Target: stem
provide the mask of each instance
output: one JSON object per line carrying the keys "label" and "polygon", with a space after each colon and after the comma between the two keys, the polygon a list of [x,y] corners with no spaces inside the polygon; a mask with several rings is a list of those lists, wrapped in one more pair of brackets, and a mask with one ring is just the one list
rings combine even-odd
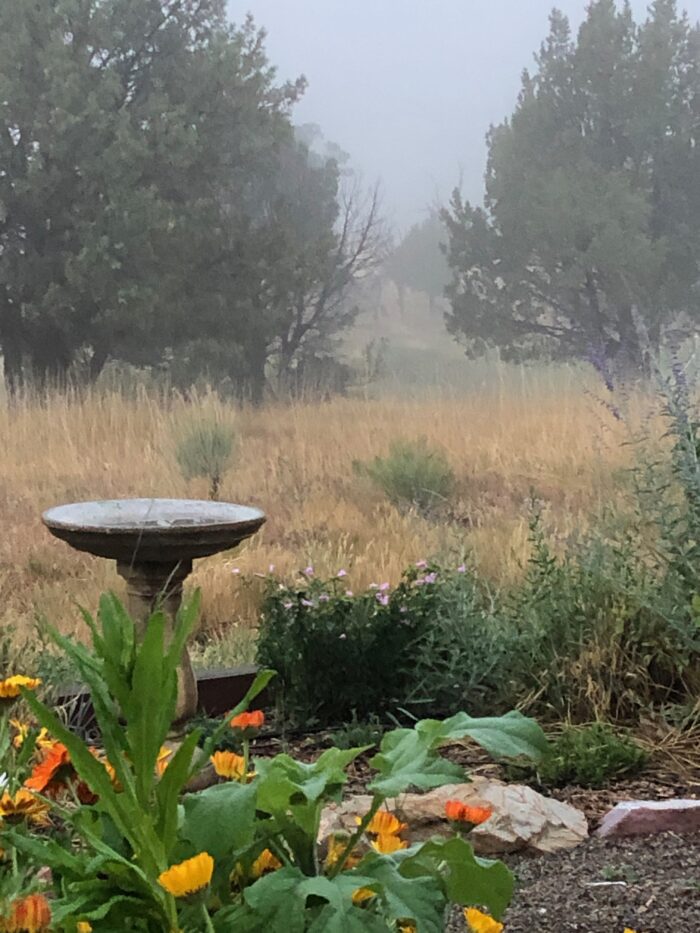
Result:
{"label": "stem", "polygon": [[369,810],[362,819],[356,831],[351,837],[346,847],[338,861],[329,874],[330,879],[335,878],[343,869],[348,858],[364,833],[367,827],[385,799],[383,796],[375,795]]}
{"label": "stem", "polygon": [[203,928],[206,933],[215,933],[215,929],[211,920],[208,910],[204,901],[200,903],[202,915],[204,920],[204,928]]}
{"label": "stem", "polygon": [[243,738],[243,752],[244,762],[243,777],[241,783],[246,783],[249,767],[250,743],[249,738]]}

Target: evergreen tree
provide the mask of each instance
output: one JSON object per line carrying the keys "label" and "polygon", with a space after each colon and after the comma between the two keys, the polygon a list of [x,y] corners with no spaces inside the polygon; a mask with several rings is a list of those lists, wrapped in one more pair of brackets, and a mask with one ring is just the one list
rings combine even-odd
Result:
{"label": "evergreen tree", "polygon": [[550,19],[550,33],[537,56],[535,73],[525,73],[513,118],[490,131],[484,207],[470,205],[456,192],[443,218],[449,229],[448,260],[451,268],[449,328],[474,354],[489,346],[499,346],[506,357],[591,358],[601,354],[628,370],[644,369],[647,346],[654,348],[670,333],[676,341],[697,327],[700,248],[700,31],[678,12],[675,0],[655,0],[645,23],[636,26],[628,2],[619,7],[613,0],[594,0],[574,42],[566,18],[555,10]]}

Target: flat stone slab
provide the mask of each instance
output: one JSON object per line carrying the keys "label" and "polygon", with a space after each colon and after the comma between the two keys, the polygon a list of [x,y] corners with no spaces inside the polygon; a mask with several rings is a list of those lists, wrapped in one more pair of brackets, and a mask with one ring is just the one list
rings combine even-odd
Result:
{"label": "flat stone slab", "polygon": [[626,801],[619,803],[603,817],[595,834],[603,838],[610,838],[669,832],[680,833],[700,833],[700,800],[692,799],[675,799],[660,801]]}

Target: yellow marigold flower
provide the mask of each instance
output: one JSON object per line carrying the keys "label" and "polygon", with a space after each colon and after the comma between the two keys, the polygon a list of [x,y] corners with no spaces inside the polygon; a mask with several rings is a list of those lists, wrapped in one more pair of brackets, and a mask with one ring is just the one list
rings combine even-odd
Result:
{"label": "yellow marigold flower", "polygon": [[[11,718],[10,723],[16,732],[13,738],[13,744],[16,749],[20,749],[27,738],[32,728],[30,724],[19,721]],[[46,728],[42,727],[36,736],[35,745],[35,749],[44,750],[52,747],[53,742]]]}
{"label": "yellow marigold flower", "polygon": [[376,892],[367,888],[357,888],[352,895],[352,900],[353,904],[360,906],[372,898],[376,896]]}
{"label": "yellow marigold flower", "polygon": [[88,921],[78,921],[76,928],[76,933],[90,933],[93,929],[91,925]]}
{"label": "yellow marigold flower", "polygon": [[168,766],[173,750],[166,746],[162,746],[158,754],[156,762],[156,771],[159,777],[163,775]]}
{"label": "yellow marigold flower", "polygon": [[[384,810],[379,810],[372,818],[366,829],[368,833],[379,835],[397,835],[407,828],[407,824],[400,822],[394,814]],[[361,820],[356,818],[359,825]]]}
{"label": "yellow marigold flower", "polygon": [[464,911],[464,916],[471,933],[501,933],[504,929],[504,925],[491,917],[475,908],[466,908]]}
{"label": "yellow marigold flower", "polygon": [[416,933],[416,928],[414,924],[410,923],[408,924],[400,924],[398,929],[398,933]]}
{"label": "yellow marigold flower", "polygon": [[245,767],[245,758],[230,751],[216,751],[210,758],[217,775],[230,780],[242,781],[244,777]]}
{"label": "yellow marigold flower", "polygon": [[269,872],[274,871],[282,867],[282,863],[279,860],[269,849],[265,849],[258,857],[253,864],[251,868],[251,876],[256,879]]}
{"label": "yellow marigold flower", "polygon": [[374,849],[382,854],[391,854],[407,847],[408,843],[400,838],[396,835],[388,833],[383,833],[378,835],[372,843]]}
{"label": "yellow marigold flower", "polygon": [[[324,867],[328,870],[334,868],[346,850],[350,836],[342,834],[335,834],[328,838],[328,847],[326,856],[324,862]],[[345,863],[345,868],[354,868],[359,862],[361,857],[356,851],[352,851],[349,855]]]}
{"label": "yellow marigold flower", "polygon": [[49,821],[48,817],[49,805],[37,797],[29,790],[21,788],[13,796],[7,791],[0,798],[0,819],[8,823],[17,823],[25,820],[36,825],[47,825]]}
{"label": "yellow marigold flower", "polygon": [[636,933],[636,931],[635,931],[630,928],[625,927],[624,933]]}
{"label": "yellow marigold flower", "polygon": [[212,878],[214,867],[214,860],[207,852],[203,852],[180,863],[174,865],[159,875],[158,882],[166,891],[176,897],[183,897],[194,893],[208,886]]}
{"label": "yellow marigold flower", "polygon": [[20,696],[20,688],[23,687],[29,690],[34,690],[43,682],[37,678],[33,678],[23,675],[13,675],[0,681],[0,699],[15,699]]}
{"label": "yellow marigold flower", "polygon": [[51,921],[51,913],[49,903],[42,894],[30,894],[12,903],[9,915],[0,921],[0,932],[5,933],[49,933]]}

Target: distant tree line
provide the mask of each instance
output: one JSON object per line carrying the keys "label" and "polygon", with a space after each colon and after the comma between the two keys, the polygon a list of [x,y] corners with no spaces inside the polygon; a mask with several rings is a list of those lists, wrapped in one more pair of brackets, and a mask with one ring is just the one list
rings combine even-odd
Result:
{"label": "distant tree line", "polygon": [[334,148],[319,151],[314,131],[295,132],[291,110],[305,88],[303,80],[280,85],[266,56],[263,35],[249,19],[236,28],[226,21],[225,0],[15,0],[0,5],[0,342],[6,381],[12,392],[27,382],[62,380],[74,371],[94,380],[109,360],[170,367],[181,372],[228,379],[239,391],[259,402],[270,378],[283,378],[327,351],[334,336],[353,322],[352,285],[370,272],[380,258],[383,236],[376,191],[363,189]]}
{"label": "distant tree line", "polygon": [[484,206],[472,205],[455,192],[450,208],[442,212],[451,278],[447,291],[451,307],[447,317],[448,327],[473,355],[495,345],[507,358],[584,359],[627,372],[642,373],[663,341],[676,345],[699,328],[700,308],[700,30],[680,12],[674,0],[653,0],[644,23],[636,25],[629,4],[592,0],[576,40],[564,15],[553,11],[550,32],[537,57],[535,73],[524,72],[520,95],[512,118],[490,130]]}

